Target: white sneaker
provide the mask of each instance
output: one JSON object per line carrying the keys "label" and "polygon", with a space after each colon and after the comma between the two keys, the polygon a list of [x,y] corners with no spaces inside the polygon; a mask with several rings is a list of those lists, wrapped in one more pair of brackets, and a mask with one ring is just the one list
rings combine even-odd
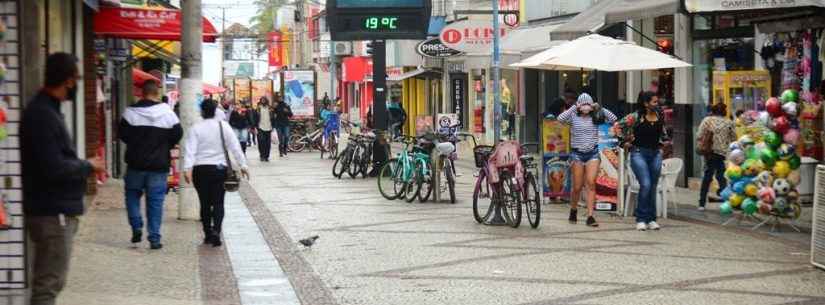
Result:
{"label": "white sneaker", "polygon": [[707,209],[704,207],[700,207],[702,206],[698,207],[698,211],[703,212]]}
{"label": "white sneaker", "polygon": [[638,222],[636,226],[636,229],[640,231],[644,231],[647,230],[648,226],[643,222]]}
{"label": "white sneaker", "polygon": [[658,230],[662,227],[659,224],[654,221],[652,221],[647,224],[648,228],[648,229],[653,230]]}

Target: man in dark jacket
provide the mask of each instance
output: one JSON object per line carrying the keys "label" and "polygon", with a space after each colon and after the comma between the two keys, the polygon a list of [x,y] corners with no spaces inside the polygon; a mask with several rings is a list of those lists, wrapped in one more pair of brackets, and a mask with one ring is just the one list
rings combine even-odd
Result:
{"label": "man in dark jacket", "polygon": [[253,112],[254,122],[255,128],[257,129],[258,145],[260,156],[260,160],[263,162],[269,162],[272,141],[271,134],[274,128],[276,119],[275,110],[270,106],[267,98],[261,97],[258,103],[258,109]]}
{"label": "man in dark jacket", "polygon": [[170,167],[170,151],[180,140],[183,133],[177,116],[168,104],[160,102],[160,89],[157,82],[148,79],[142,86],[143,99],[126,109],[121,119],[118,133],[121,140],[127,145],[126,154],[127,172],[124,180],[125,186],[125,196],[129,223],[132,229],[132,243],[139,243],[142,238],[143,222],[140,209],[141,196],[146,193],[146,211],[148,239],[151,249],[162,249],[160,230],[163,212],[163,204],[167,188],[167,179]]}
{"label": "man in dark jacket", "polygon": [[275,100],[274,111],[275,116],[274,127],[278,135],[279,143],[279,154],[282,158],[287,155],[290,132],[290,119],[293,115],[291,108],[287,103],[283,102],[281,98],[277,97]]}
{"label": "man in dark jacket", "polygon": [[46,63],[45,86],[25,107],[20,128],[23,192],[23,205],[26,229],[33,244],[34,256],[30,305],[52,305],[65,284],[74,236],[78,229],[80,215],[84,212],[83,199],[86,189],[87,178],[95,171],[103,171],[104,161],[98,157],[88,160],[79,160],[60,109],[60,102],[74,100],[78,89],[77,82],[80,77],[76,57],[66,53],[56,53],[49,56]]}

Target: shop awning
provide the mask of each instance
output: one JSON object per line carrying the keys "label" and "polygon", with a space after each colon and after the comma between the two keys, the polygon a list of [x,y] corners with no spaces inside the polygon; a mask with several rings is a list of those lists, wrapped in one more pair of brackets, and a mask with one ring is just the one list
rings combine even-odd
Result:
{"label": "shop awning", "polygon": [[761,9],[775,9],[801,7],[825,7],[825,1],[821,0],[804,0],[782,1],[730,1],[708,0],[684,0],[687,11],[691,13],[706,12],[729,11],[737,11]]}
{"label": "shop awning", "polygon": [[[99,12],[95,14],[93,27],[95,34],[108,37],[143,40],[160,40],[181,41],[181,24],[182,14],[179,10],[159,9],[146,9],[115,7],[101,7]],[[218,35],[214,27],[207,19],[203,17],[203,42],[214,42]]]}
{"label": "shop awning", "polygon": [[387,78],[387,81],[402,81],[409,78],[437,78],[441,76],[441,72],[421,68],[417,68],[417,69],[406,72],[399,75],[391,76]]}
{"label": "shop awning", "polygon": [[153,80],[157,82],[161,81],[156,77],[146,72],[136,68],[132,68],[132,74],[133,84],[136,86],[142,86],[145,81],[149,80]]}
{"label": "shop awning", "polygon": [[505,52],[512,52],[526,54],[539,52],[548,48],[551,44],[551,37],[549,33],[563,24],[550,24],[534,27],[520,27],[508,33],[501,43],[501,49]]}
{"label": "shop awning", "polygon": [[673,15],[679,12],[681,0],[619,0],[614,2],[613,6],[605,13],[604,20],[606,24],[611,24],[631,20],[635,20],[653,18],[668,15]]}
{"label": "shop awning", "polygon": [[180,42],[172,41],[146,40],[134,40],[132,43],[132,57],[136,59],[145,58],[158,58],[171,63],[176,64],[180,63],[179,55],[180,49]]}
{"label": "shop awning", "polygon": [[562,25],[551,31],[551,36],[552,40],[572,40],[586,35],[589,33],[595,33],[605,25],[605,14],[612,9],[614,9],[617,3],[624,2],[621,0],[601,0],[592,5]]}

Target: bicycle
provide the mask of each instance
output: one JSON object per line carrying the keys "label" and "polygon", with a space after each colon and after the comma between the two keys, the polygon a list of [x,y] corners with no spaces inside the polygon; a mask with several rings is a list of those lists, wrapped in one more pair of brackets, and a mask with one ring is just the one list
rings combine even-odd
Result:
{"label": "bicycle", "polygon": [[405,136],[401,139],[404,146],[396,156],[383,165],[379,172],[377,181],[379,190],[382,196],[389,200],[394,200],[404,196],[408,188],[413,175],[412,158],[409,153],[411,147],[417,139],[413,137]]}
{"label": "bicycle", "polygon": [[327,152],[330,159],[336,159],[338,152],[338,143],[340,126],[340,122],[339,117],[337,113],[333,113],[328,116],[326,121],[324,125],[323,131],[321,155],[321,159],[325,158],[324,157],[324,153]]}
{"label": "bicycle", "polygon": [[313,148],[317,150],[322,151],[324,150],[322,142],[323,130],[322,128],[317,128],[313,131],[308,133],[299,133],[303,130],[305,132],[306,128],[305,126],[300,128],[294,133],[292,133],[292,136],[288,146],[289,152],[302,152],[308,147],[310,147],[310,152]]}
{"label": "bicycle", "polygon": [[[444,175],[444,182],[439,186],[439,190],[442,194],[445,190],[449,191],[450,201],[452,204],[456,204],[455,183],[456,170],[454,164],[454,160],[457,159],[456,148],[456,143],[459,142],[459,133],[456,132],[459,125],[457,124],[440,131],[439,135],[439,143],[435,145],[439,153],[439,161],[442,166],[442,171]],[[464,134],[466,135],[473,136],[470,134]]]}
{"label": "bicycle", "polygon": [[[520,187],[522,183],[517,180],[524,179],[518,176],[521,167],[520,160],[516,160],[516,156],[520,155],[521,146],[514,141],[500,142],[497,146],[476,145],[473,150],[476,166],[479,170],[473,193],[473,217],[479,223],[487,222],[494,213],[496,209],[500,207],[506,222],[513,228],[517,228],[521,222],[522,213],[521,204],[522,196]],[[491,200],[487,204],[487,210],[482,217],[480,210],[480,202],[483,198]]]}
{"label": "bicycle", "polygon": [[[429,134],[419,138],[417,145],[413,146],[412,152],[412,156],[414,167],[412,181],[416,183],[413,185],[414,189],[412,194],[408,191],[406,198],[407,202],[413,202],[417,197],[420,203],[424,203],[428,201],[432,193],[433,189],[431,162],[431,152],[434,147],[435,143],[433,135]],[[424,194],[421,190],[425,190]]]}
{"label": "bicycle", "polygon": [[368,174],[369,164],[372,153],[372,144],[375,140],[375,136],[369,132],[368,134],[363,134],[356,137],[352,153],[350,165],[347,172],[351,178],[356,178],[360,172],[363,178],[366,178]]}
{"label": "bicycle", "polygon": [[332,172],[333,176],[340,179],[345,172],[349,173],[349,171],[352,161],[354,151],[358,141],[361,135],[351,135],[349,138],[348,143],[346,147],[336,158],[332,168]]}
{"label": "bicycle", "polygon": [[[541,211],[541,197],[537,187],[536,176],[533,172],[537,170],[537,165],[533,156],[528,154],[524,154],[519,157],[521,164],[524,169],[524,175],[523,184],[520,188],[522,191],[523,198],[522,200],[528,220],[532,228],[536,228],[540,225]],[[541,146],[537,143],[526,143],[521,145],[523,151],[527,151],[527,148],[532,146],[539,147]]]}

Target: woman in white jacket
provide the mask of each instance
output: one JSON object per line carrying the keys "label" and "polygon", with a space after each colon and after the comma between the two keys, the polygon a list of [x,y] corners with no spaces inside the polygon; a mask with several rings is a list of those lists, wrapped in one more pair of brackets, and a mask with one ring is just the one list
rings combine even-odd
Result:
{"label": "woman in white jacket", "polygon": [[204,120],[194,125],[189,131],[185,144],[186,151],[184,161],[185,179],[187,183],[193,183],[199,197],[201,218],[204,234],[204,242],[217,247],[222,245],[220,237],[222,220],[224,216],[224,201],[225,193],[224,184],[228,167],[225,151],[234,156],[237,163],[240,167],[242,176],[248,179],[248,166],[240,144],[231,127],[226,122],[216,118],[217,101],[208,98],[201,103],[201,114]]}

